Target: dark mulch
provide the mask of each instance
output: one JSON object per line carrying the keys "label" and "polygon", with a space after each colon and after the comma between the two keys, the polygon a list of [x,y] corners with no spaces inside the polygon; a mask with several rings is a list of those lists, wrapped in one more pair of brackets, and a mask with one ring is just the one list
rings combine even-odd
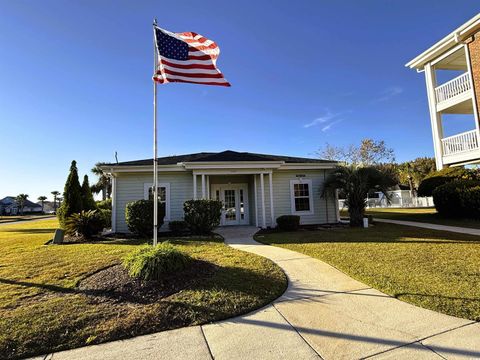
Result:
{"label": "dark mulch", "polygon": [[169,296],[197,283],[202,282],[213,275],[219,267],[206,261],[194,260],[187,269],[178,273],[167,275],[160,281],[144,281],[130,277],[127,271],[120,265],[115,265],[106,269],[99,271],[85,279],[79,284],[78,290],[88,296],[90,301],[94,303],[104,303],[108,302],[116,304],[126,303],[135,304],[150,304]]}

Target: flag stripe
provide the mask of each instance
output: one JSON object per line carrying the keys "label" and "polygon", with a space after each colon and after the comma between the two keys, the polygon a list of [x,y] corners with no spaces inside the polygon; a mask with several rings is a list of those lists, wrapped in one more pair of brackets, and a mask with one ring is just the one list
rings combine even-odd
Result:
{"label": "flag stripe", "polygon": [[180,72],[171,70],[165,67],[163,67],[162,72],[163,73],[171,75],[184,76],[188,76],[194,78],[222,78],[223,80],[223,75],[217,71],[217,72],[212,73],[202,72],[201,73],[194,71],[196,72],[185,71],[187,70]]}
{"label": "flag stripe", "polygon": [[[163,69],[165,69],[171,71],[166,73],[177,72],[179,72],[173,75],[186,74],[192,74],[193,77],[195,73],[196,74],[211,74],[220,75],[217,69],[204,69],[192,68],[190,69],[180,68],[176,66],[172,66],[165,64],[163,64]],[[224,76],[219,76],[222,77]]]}
{"label": "flag stripe", "polygon": [[192,83],[204,85],[208,85],[227,86],[231,86],[228,82],[224,81],[223,82],[205,81],[194,81],[190,79],[186,80],[180,79],[167,78],[169,79],[158,78],[154,78],[155,81],[162,84],[172,82],[188,83]]}
{"label": "flag stripe", "polygon": [[179,61],[175,62],[174,60],[161,59],[162,64],[166,66],[169,66],[174,67],[180,69],[201,69],[212,70],[216,70],[216,67],[209,61],[205,63],[201,62],[202,61],[194,62],[189,62],[189,64],[182,64],[186,61]]}

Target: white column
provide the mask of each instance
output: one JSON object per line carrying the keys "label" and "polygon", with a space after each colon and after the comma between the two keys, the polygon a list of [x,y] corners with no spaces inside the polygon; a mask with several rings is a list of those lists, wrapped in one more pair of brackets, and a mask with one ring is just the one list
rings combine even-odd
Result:
{"label": "white column", "polygon": [[112,199],[112,207],[111,224],[111,228],[112,232],[116,233],[116,217],[117,203],[116,205],[117,197],[116,195],[117,191],[117,181],[116,177],[112,174],[111,178],[112,180],[112,195],[111,193]]}
{"label": "white column", "polygon": [[431,125],[433,138],[434,150],[436,162],[437,170],[443,169],[443,157],[442,144],[441,140],[443,137],[443,131],[442,124],[441,113],[437,112],[436,107],[436,98],[435,94],[436,80],[435,72],[430,63],[425,65],[425,72],[427,91],[429,106],[431,121]]}
{"label": "white column", "polygon": [[210,184],[209,175],[206,176],[207,195],[207,199],[210,199]]}
{"label": "white column", "polygon": [[273,189],[272,172],[270,172],[269,175],[269,190],[270,202],[271,220],[271,225],[272,229],[274,226],[275,228],[274,204],[273,206]]}
{"label": "white column", "polygon": [[260,175],[260,179],[261,197],[262,215],[262,228],[266,228],[266,223],[265,204],[265,200],[264,181],[264,175],[262,172]]}
{"label": "white column", "polygon": [[206,199],[206,183],[205,174],[201,174],[201,181],[202,195],[202,199]]}
{"label": "white column", "polygon": [[339,191],[337,188],[335,191],[335,195],[334,199],[335,203],[336,213],[337,222],[340,222],[340,212],[339,203],[339,199],[338,195]]}
{"label": "white column", "polygon": [[195,173],[193,173],[193,199],[196,200],[197,198],[197,174]]}
{"label": "white column", "polygon": [[257,193],[257,174],[254,174],[254,198],[255,216],[255,226],[257,227],[259,226],[258,217],[258,213],[257,198],[258,194]]}

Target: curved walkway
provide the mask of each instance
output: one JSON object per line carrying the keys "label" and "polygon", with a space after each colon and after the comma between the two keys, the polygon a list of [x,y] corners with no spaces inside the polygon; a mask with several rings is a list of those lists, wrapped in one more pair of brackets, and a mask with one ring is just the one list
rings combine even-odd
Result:
{"label": "curved walkway", "polygon": [[38,359],[212,359],[357,359],[362,358],[385,359],[411,358],[418,359],[437,359],[480,358],[480,323],[444,315],[399,301],[349,277],[326,263],[296,252],[276,247],[259,244],[251,238],[257,229],[251,227],[219,228],[229,246],[270,258],[283,268],[289,279],[288,289],[280,298],[264,308],[242,316],[212,324],[185,328],[47,355]]}

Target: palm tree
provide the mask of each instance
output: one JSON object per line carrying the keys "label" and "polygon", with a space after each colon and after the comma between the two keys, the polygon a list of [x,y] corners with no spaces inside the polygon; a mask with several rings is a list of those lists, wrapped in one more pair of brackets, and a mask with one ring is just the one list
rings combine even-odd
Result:
{"label": "palm tree", "polygon": [[38,197],[38,200],[41,201],[42,211],[42,215],[44,212],[44,203],[46,199],[47,201],[47,197],[45,196],[42,196]]}
{"label": "palm tree", "polygon": [[345,204],[348,208],[350,219],[350,226],[355,227],[362,226],[365,211],[367,195],[369,191],[373,190],[382,192],[390,202],[390,197],[387,193],[387,189],[395,184],[395,181],[388,175],[373,167],[339,166],[326,179],[322,196],[325,197],[332,193],[335,190],[339,190],[346,196]]}
{"label": "palm tree", "polygon": [[54,211],[56,214],[57,206],[57,196],[61,194],[60,193],[59,191],[52,191],[51,193],[54,197]]}
{"label": "palm tree", "polygon": [[102,162],[98,162],[90,171],[98,177],[97,182],[91,186],[91,191],[96,194],[102,191],[102,200],[105,200],[110,197],[111,191],[111,179],[103,171],[100,167],[107,163]]}
{"label": "palm tree", "polygon": [[17,204],[20,208],[21,215],[23,216],[24,212],[23,213],[24,204],[27,199],[30,196],[27,194],[19,194],[16,198],[15,200]]}

